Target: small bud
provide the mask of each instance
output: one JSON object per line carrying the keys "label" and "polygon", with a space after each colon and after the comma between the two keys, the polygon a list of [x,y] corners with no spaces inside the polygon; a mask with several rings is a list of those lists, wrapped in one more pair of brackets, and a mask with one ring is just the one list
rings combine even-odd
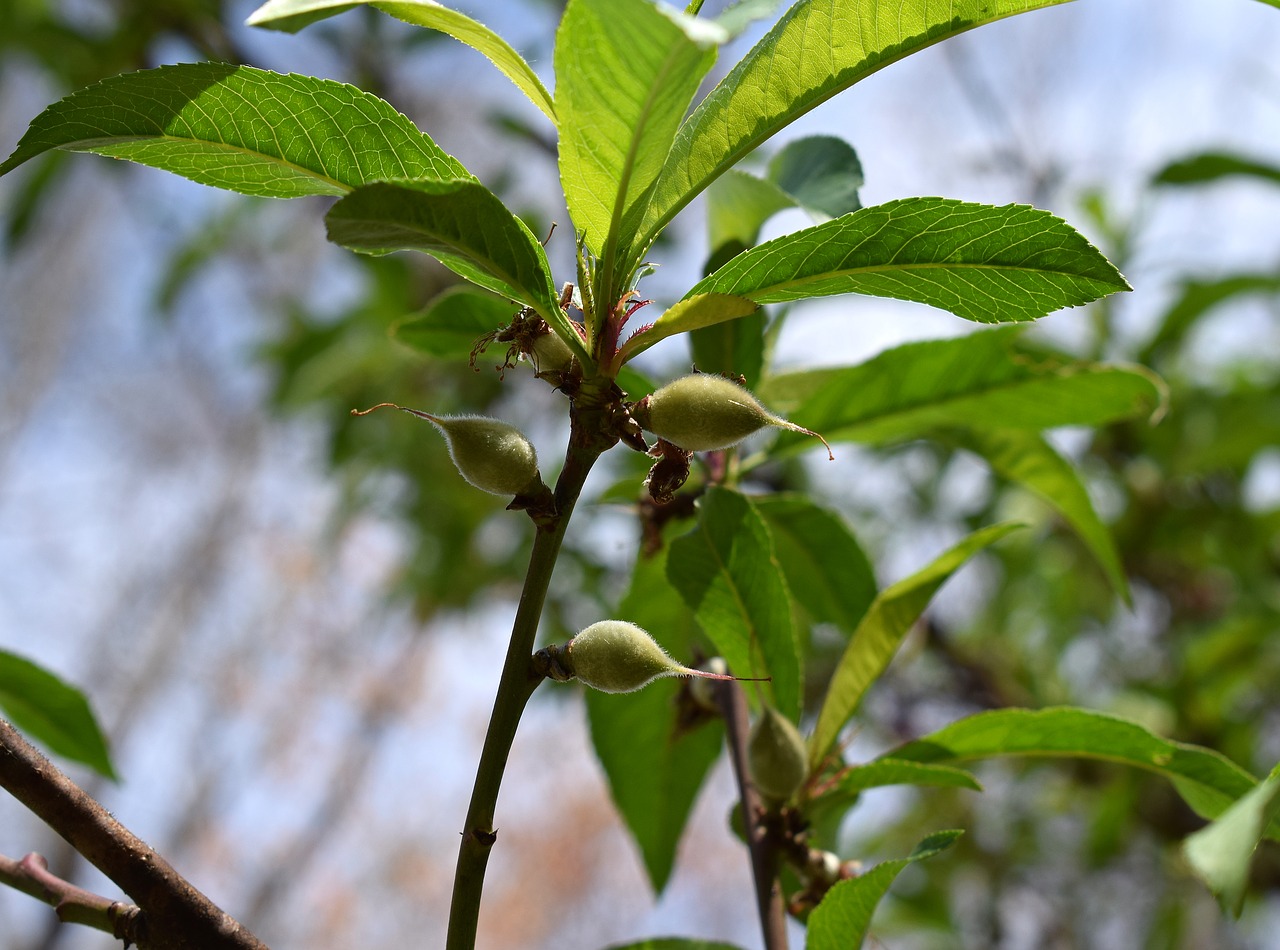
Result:
{"label": "small bud", "polygon": [[644,428],[663,439],[689,451],[711,451],[729,448],[766,426],[780,427],[816,437],[825,444],[832,459],[830,447],[820,435],[770,413],[742,386],[715,374],[693,374],[672,381],[636,404],[631,415]]}
{"label": "small bud", "polygon": [[777,802],[785,802],[801,787],[807,775],[807,756],[805,743],[795,725],[786,717],[771,707],[766,707],[752,728],[748,744],[748,761],[754,784],[764,798]]}
{"label": "small bud", "polygon": [[556,333],[549,330],[536,336],[528,344],[528,352],[534,364],[536,372],[540,374],[559,373],[568,370],[573,359],[573,353],[568,344]]}
{"label": "small bud", "polygon": [[709,679],[732,680],[732,676],[688,668],[673,660],[645,630],[627,621],[606,620],[592,624],[573,637],[563,649],[561,663],[570,676],[575,676],[585,685],[604,692],[623,693],[635,691],[660,678],[675,676],[695,676]]}
{"label": "small bud", "polygon": [[442,417],[384,402],[365,411],[352,410],[352,415],[363,415],[383,407],[397,408],[430,422],[444,435],[454,464],[467,482],[484,491],[501,495],[532,495],[541,484],[535,449],[526,437],[515,427],[495,419],[479,416],[462,416]]}

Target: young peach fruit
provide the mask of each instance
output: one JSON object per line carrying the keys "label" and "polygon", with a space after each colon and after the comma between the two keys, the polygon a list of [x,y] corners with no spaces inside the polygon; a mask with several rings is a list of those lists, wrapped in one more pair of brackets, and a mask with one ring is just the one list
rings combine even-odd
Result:
{"label": "young peach fruit", "polygon": [[352,410],[354,415],[363,415],[383,407],[397,408],[430,422],[445,436],[453,463],[467,482],[484,491],[501,495],[531,495],[541,484],[535,449],[529,440],[516,428],[499,420],[480,416],[438,416],[389,403],[384,403],[363,411]]}
{"label": "young peach fruit", "polygon": [[672,381],[640,401],[632,410],[632,416],[643,428],[685,450],[695,452],[721,450],[735,445],[750,435],[769,425],[817,437],[825,444],[831,457],[830,447],[820,435],[770,413],[743,387],[719,375],[695,373]]}
{"label": "young peach fruit", "polygon": [[763,797],[774,802],[785,802],[801,787],[807,775],[807,756],[805,743],[795,725],[784,715],[771,707],[766,707],[751,729],[748,745],[748,764],[754,784]]}

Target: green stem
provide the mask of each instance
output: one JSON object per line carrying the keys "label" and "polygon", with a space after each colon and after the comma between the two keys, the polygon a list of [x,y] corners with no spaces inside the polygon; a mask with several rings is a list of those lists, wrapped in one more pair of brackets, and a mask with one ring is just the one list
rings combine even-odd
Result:
{"label": "green stem", "polygon": [[474,784],[458,858],[451,905],[446,950],[474,950],[484,875],[495,838],[494,819],[496,802],[510,749],[525,705],[542,679],[532,668],[531,659],[548,588],[570,516],[590,470],[600,453],[600,447],[585,446],[575,421],[575,429],[555,492],[556,517],[539,526],[513,627],[512,634]]}

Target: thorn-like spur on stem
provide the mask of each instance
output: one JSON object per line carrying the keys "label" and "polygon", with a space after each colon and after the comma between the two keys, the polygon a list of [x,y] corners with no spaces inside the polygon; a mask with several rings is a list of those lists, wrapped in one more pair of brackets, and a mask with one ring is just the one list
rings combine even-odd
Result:
{"label": "thorn-like spur on stem", "polygon": [[0,854],[0,882],[52,906],[61,922],[79,924],[100,930],[124,941],[126,945],[142,943],[145,938],[145,919],[137,905],[101,896],[78,887],[58,877],[49,871],[46,858],[31,852],[19,861]]}

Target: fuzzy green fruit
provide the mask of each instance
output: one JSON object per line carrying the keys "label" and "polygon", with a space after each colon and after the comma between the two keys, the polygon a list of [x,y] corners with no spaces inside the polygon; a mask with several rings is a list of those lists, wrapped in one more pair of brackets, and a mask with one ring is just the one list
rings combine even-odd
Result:
{"label": "fuzzy green fruit", "polygon": [[734,446],[750,435],[768,426],[780,427],[817,437],[826,444],[820,435],[770,413],[743,387],[719,375],[698,373],[676,379],[640,401],[632,410],[632,416],[644,429],[677,446],[691,452],[722,450]]}
{"label": "fuzzy green fruit", "polygon": [[674,676],[693,676],[711,679],[731,680],[735,677],[688,668],[673,660],[644,629],[629,622],[605,619],[588,626],[569,641],[563,651],[563,661],[566,672],[591,688],[610,693],[623,693],[635,691],[660,678]]}
{"label": "fuzzy green fruit", "polygon": [[753,782],[762,796],[774,802],[785,802],[800,788],[807,776],[807,753],[805,743],[797,728],[789,719],[773,708],[767,706],[752,728],[748,744],[748,762]]}
{"label": "fuzzy green fruit", "polygon": [[454,465],[468,483],[484,491],[501,495],[532,495],[541,485],[536,452],[531,442],[516,428],[499,420],[480,416],[438,416],[385,402],[364,411],[352,411],[356,415],[363,415],[383,407],[397,408],[430,422],[445,436]]}

